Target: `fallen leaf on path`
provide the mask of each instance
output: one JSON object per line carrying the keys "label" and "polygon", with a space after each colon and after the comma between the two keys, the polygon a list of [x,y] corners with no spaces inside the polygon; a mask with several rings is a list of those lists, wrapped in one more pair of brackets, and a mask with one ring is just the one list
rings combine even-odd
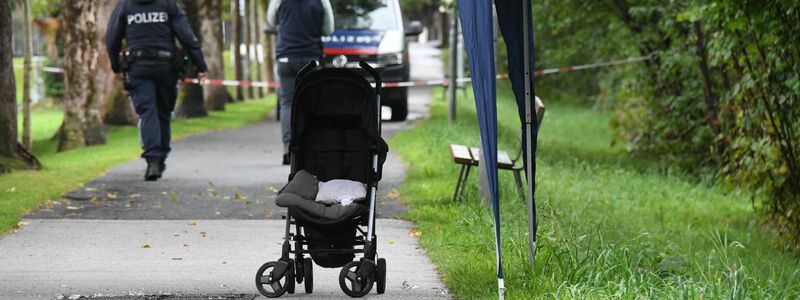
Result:
{"label": "fallen leaf on path", "polygon": [[182,258],[178,257],[173,257],[172,260],[177,260],[175,261],[182,260]]}
{"label": "fallen leaf on path", "polygon": [[390,240],[389,239],[388,244],[393,245],[391,244],[395,244],[395,241],[394,240]]}
{"label": "fallen leaf on path", "polygon": [[409,281],[404,281],[402,284],[403,288],[406,290],[410,290],[419,287],[416,285],[414,285],[408,282]]}
{"label": "fallen leaf on path", "polygon": [[128,198],[137,198],[142,196],[139,194],[132,194],[128,196],[130,197]]}
{"label": "fallen leaf on path", "polygon": [[106,194],[107,199],[112,200],[113,200],[118,198],[117,194],[111,193],[107,193],[107,196]]}
{"label": "fallen leaf on path", "polygon": [[21,221],[17,223],[17,228],[20,228],[29,224],[30,223],[23,221]]}
{"label": "fallen leaf on path", "polygon": [[208,237],[207,236],[207,232],[200,232],[201,236],[204,238]]}
{"label": "fallen leaf on path", "polygon": [[208,184],[209,187],[214,187],[214,186],[213,182],[209,181]]}
{"label": "fallen leaf on path", "polygon": [[237,192],[238,193],[235,193],[234,197],[236,200],[240,200],[245,199],[247,198],[241,195],[241,194]]}
{"label": "fallen leaf on path", "polygon": [[67,206],[66,208],[69,210],[77,210],[80,208],[73,206]]}
{"label": "fallen leaf on path", "polygon": [[395,190],[397,189],[391,189],[387,194],[387,198],[390,199],[394,200],[395,199],[399,196],[399,191]]}
{"label": "fallen leaf on path", "polygon": [[150,248],[152,247],[149,243],[145,243],[140,247],[143,248]]}
{"label": "fallen leaf on path", "polygon": [[219,216],[220,214],[221,216],[221,212],[217,211],[214,213]]}
{"label": "fallen leaf on path", "polygon": [[411,237],[418,237],[422,236],[422,232],[421,231],[411,230],[413,231],[409,231],[408,236]]}
{"label": "fallen leaf on path", "polygon": [[102,201],[98,201],[100,200],[96,197],[94,195],[90,200],[91,203],[96,204],[98,204]]}
{"label": "fallen leaf on path", "polygon": [[171,202],[176,203],[177,202],[177,198],[176,197],[172,197],[170,200]]}
{"label": "fallen leaf on path", "polygon": [[270,191],[274,193],[277,193],[279,190],[274,187],[271,186],[267,189]]}
{"label": "fallen leaf on path", "polygon": [[181,244],[181,247],[190,247],[190,245],[185,243]]}
{"label": "fallen leaf on path", "polygon": [[198,224],[197,221],[191,221],[193,222],[189,223],[189,225],[194,226],[196,226]]}

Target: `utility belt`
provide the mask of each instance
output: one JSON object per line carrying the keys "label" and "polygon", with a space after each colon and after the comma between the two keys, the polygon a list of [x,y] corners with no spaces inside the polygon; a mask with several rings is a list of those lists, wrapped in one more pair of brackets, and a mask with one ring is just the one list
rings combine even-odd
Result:
{"label": "utility belt", "polygon": [[174,71],[180,76],[182,75],[187,67],[189,60],[189,58],[182,49],[178,48],[175,52],[161,50],[147,49],[138,49],[120,52],[118,57],[120,65],[125,71],[128,71],[132,62],[142,60],[171,62]]}
{"label": "utility belt", "polygon": [[126,52],[127,56],[131,59],[138,59],[159,60],[169,60],[176,56],[173,52],[161,50],[143,49],[137,49]]}

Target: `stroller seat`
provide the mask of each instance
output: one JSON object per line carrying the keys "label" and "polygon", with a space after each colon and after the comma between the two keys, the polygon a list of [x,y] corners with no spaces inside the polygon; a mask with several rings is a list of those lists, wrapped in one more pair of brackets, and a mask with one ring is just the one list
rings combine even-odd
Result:
{"label": "stroller seat", "polygon": [[355,202],[347,206],[343,206],[338,204],[328,205],[314,201],[317,193],[319,180],[305,170],[299,170],[294,178],[280,191],[275,203],[280,207],[293,208],[292,212],[295,217],[299,218],[308,223],[320,226],[334,225],[343,222],[350,221],[360,215],[366,213],[367,207],[361,203]]}

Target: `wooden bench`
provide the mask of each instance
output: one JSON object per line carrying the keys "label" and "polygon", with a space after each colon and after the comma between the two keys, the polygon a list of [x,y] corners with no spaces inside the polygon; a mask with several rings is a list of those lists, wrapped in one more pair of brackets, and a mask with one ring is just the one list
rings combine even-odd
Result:
{"label": "wooden bench", "polygon": [[[478,166],[480,159],[480,149],[475,147],[470,147],[452,144],[450,146],[451,157],[455,163],[461,165],[461,169],[453,197],[453,201],[458,200],[463,192],[472,166]],[[505,170],[509,170],[513,172],[515,177],[515,181],[520,197],[524,197],[524,190],[521,175],[523,171],[523,161],[517,167],[517,163],[522,156],[522,148],[521,147],[517,155],[514,159],[510,158],[507,152],[503,151],[498,151],[498,169]],[[545,106],[540,98],[537,95],[534,99],[534,104],[533,111],[535,115],[538,126],[540,129],[545,111]]]}
{"label": "wooden bench", "polygon": [[[481,155],[478,147],[468,147],[463,145],[451,144],[450,149],[451,157],[455,163],[461,165],[460,171],[453,198],[453,201],[457,201],[462,195],[472,167],[479,165]],[[514,173],[516,185],[520,196],[524,196],[521,174],[523,170],[522,166],[517,166],[516,162],[522,155],[517,155],[516,159],[511,159],[507,152],[503,151],[498,151],[497,168],[503,170],[509,170]]]}

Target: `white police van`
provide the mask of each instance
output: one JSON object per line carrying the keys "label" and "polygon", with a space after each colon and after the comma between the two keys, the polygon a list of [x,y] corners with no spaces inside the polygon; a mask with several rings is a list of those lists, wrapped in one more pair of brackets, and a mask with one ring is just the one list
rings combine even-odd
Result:
{"label": "white police van", "polygon": [[[410,67],[407,37],[419,35],[422,31],[421,23],[414,21],[410,22],[408,30],[404,30],[403,18],[398,0],[336,0],[331,2],[334,11],[335,30],[332,35],[323,37],[324,55],[322,62],[326,67],[352,68],[358,70],[362,70],[358,65],[359,60],[364,60],[374,67],[380,74],[384,82],[406,81],[410,80]],[[391,120],[396,121],[405,120],[408,112],[408,95],[407,88],[390,88],[383,91],[382,103],[392,109]]]}

